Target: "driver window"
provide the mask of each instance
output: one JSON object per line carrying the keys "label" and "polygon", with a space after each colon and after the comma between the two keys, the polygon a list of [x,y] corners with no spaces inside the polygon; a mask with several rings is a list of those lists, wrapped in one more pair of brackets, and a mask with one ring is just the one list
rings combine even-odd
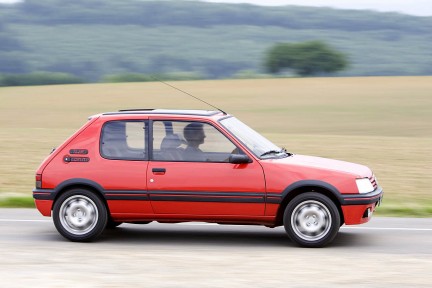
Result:
{"label": "driver window", "polygon": [[227,162],[230,155],[237,147],[218,130],[211,125],[206,123],[200,122],[172,121],[154,121],[153,124],[153,159],[160,161],[174,161],[197,162]]}

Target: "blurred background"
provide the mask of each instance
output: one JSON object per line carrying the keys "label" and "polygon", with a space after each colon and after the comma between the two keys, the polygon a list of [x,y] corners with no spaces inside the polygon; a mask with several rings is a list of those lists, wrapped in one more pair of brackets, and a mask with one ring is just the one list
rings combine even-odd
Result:
{"label": "blurred background", "polygon": [[89,115],[124,108],[211,108],[157,81],[164,80],[233,114],[279,145],[294,153],[315,155],[361,163],[369,166],[374,170],[386,193],[384,204],[377,213],[383,215],[432,216],[431,174],[432,162],[432,5],[427,1],[417,0],[407,1],[200,1],[87,0],[0,0],[0,206],[31,206],[35,171],[44,157],[84,123]]}
{"label": "blurred background", "polygon": [[[260,6],[248,4],[214,3],[199,1],[85,0],[26,0],[15,4],[0,5],[0,73],[4,75],[40,72],[63,73],[57,75],[58,81],[83,82],[101,82],[124,81],[130,73],[130,80],[146,80],[144,75],[155,74],[168,79],[207,79],[260,77],[269,72],[266,61],[272,48],[277,43],[303,43],[309,41],[320,41],[345,56],[347,65],[342,69],[334,71],[333,76],[375,76],[428,75],[432,74],[431,40],[432,22],[431,17],[421,17],[403,14],[361,10],[343,10],[321,7],[279,6]],[[301,3],[301,1],[250,1],[256,3]],[[378,1],[388,3],[388,7],[396,7],[395,3],[408,1]],[[418,7],[418,12],[425,12],[422,6],[415,6],[415,1],[409,1],[410,6]],[[305,1],[313,3],[336,3],[339,1]],[[12,80],[7,77],[3,81],[3,85],[9,85]],[[315,75],[326,75],[325,71],[316,71]],[[287,70],[285,74],[296,75],[295,71]],[[342,1],[362,3],[366,1]],[[221,1],[226,2],[246,2],[242,1]],[[346,4],[341,7],[353,7]]]}

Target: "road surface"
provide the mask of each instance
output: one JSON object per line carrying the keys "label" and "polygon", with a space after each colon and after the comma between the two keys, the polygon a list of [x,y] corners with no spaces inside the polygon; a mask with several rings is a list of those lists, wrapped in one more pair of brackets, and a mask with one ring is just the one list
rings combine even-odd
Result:
{"label": "road surface", "polygon": [[343,226],[333,244],[326,248],[316,249],[298,248],[290,241],[281,227],[272,229],[258,226],[238,226],[195,223],[179,224],[165,224],[153,223],[146,225],[123,224],[119,228],[104,233],[99,241],[91,243],[72,243],[62,238],[55,229],[51,218],[42,217],[34,209],[0,209],[0,287],[195,287],[360,287],[432,287],[432,218],[421,219],[407,218],[373,218],[370,223],[357,226]]}

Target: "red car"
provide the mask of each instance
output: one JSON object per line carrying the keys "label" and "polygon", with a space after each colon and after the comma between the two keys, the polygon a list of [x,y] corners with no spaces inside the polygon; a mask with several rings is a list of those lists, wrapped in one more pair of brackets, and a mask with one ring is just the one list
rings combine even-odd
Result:
{"label": "red car", "polygon": [[45,216],[51,216],[59,233],[71,241],[90,241],[99,236],[106,227],[114,227],[122,223],[148,223],[152,221],[174,223],[188,221],[201,221],[225,224],[253,224],[274,227],[283,225],[292,241],[302,246],[319,247],[326,245],[335,238],[341,225],[361,224],[369,221],[376,207],[380,204],[383,193],[369,167],[351,163],[315,157],[292,154],[278,147],[234,117],[221,111],[143,109],[104,113],[90,117],[88,122],[45,159],[36,173],[36,188],[33,193],[37,209]]}

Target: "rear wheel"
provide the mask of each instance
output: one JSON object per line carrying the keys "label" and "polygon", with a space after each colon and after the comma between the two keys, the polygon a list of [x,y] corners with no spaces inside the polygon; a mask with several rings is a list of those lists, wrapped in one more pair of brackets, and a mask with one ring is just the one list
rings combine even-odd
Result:
{"label": "rear wheel", "polygon": [[284,227],[290,238],[298,245],[306,247],[320,247],[324,246],[332,241],[339,231],[341,219],[336,205],[327,197],[321,194],[314,192],[308,192],[299,195],[289,202],[285,210],[284,217]]}
{"label": "rear wheel", "polygon": [[72,241],[91,241],[100,235],[106,227],[108,219],[107,210],[101,199],[94,193],[90,191],[82,189],[74,189],[66,192],[59,197],[56,201],[53,208],[53,220],[56,228],[61,235]]}

